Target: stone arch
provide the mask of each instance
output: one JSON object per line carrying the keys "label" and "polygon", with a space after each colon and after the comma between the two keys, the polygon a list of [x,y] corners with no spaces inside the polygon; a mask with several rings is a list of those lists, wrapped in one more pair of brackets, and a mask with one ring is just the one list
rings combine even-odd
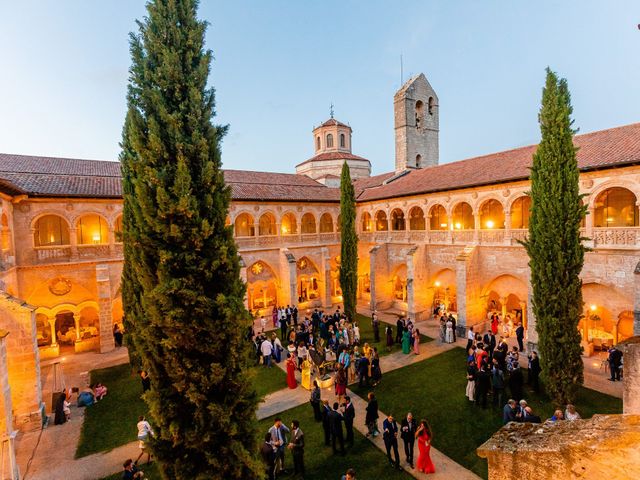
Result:
{"label": "stone arch", "polygon": [[68,218],[57,213],[43,213],[33,218],[32,225],[34,247],[47,246],[63,246],[70,245],[71,225]]}
{"label": "stone arch", "polygon": [[277,230],[276,217],[274,213],[268,210],[262,213],[259,218],[258,225],[258,236],[270,236],[277,235]]}
{"label": "stone arch", "polygon": [[247,270],[247,296],[248,306],[251,311],[256,310],[268,310],[278,305],[278,291],[279,283],[278,278],[273,268],[266,262],[262,260],[258,260],[251,265]]}
{"label": "stone arch", "polygon": [[444,206],[439,203],[435,203],[437,204],[432,205],[429,211],[429,219],[430,230],[447,230],[449,225],[449,216]]}
{"label": "stone arch", "polygon": [[591,191],[588,195],[587,205],[589,210],[592,210],[595,206],[596,199],[604,191],[615,187],[624,188],[631,191],[636,197],[636,199],[640,198],[640,187],[637,182],[636,182],[622,178],[615,178],[606,181],[600,184]]}
{"label": "stone arch", "polygon": [[475,228],[475,221],[471,205],[465,201],[460,201],[456,203],[452,209],[452,216],[451,221],[454,230],[471,230]]}
{"label": "stone arch", "polygon": [[255,227],[253,215],[247,212],[242,212],[235,216],[234,223],[234,232],[236,237],[251,237],[255,236]]}
{"label": "stone arch", "polygon": [[404,211],[400,208],[394,208],[391,212],[391,230],[397,231],[406,229],[405,220],[405,216]]}
{"label": "stone arch", "polygon": [[375,215],[375,230],[378,231],[388,231],[388,226],[387,213],[383,210],[378,210]]}
{"label": "stone arch", "polygon": [[436,311],[436,308],[442,308],[446,311],[457,312],[457,283],[455,271],[450,268],[443,268],[434,274],[431,278],[431,285],[433,288],[433,299],[432,303],[434,312]]}
{"label": "stone arch", "polygon": [[639,225],[638,204],[638,197],[633,191],[627,188],[618,186],[612,186],[599,192],[594,198],[593,205],[593,212],[594,216],[593,221],[594,227],[633,227]]}
{"label": "stone arch", "polygon": [[480,229],[505,229],[505,213],[504,204],[502,201],[492,197],[490,197],[485,199],[479,204],[478,213],[480,220]]}
{"label": "stone arch", "polygon": [[511,217],[511,221],[510,228],[515,229],[527,229],[529,225],[531,202],[531,197],[524,194],[522,194],[513,199],[513,200],[509,205],[509,210]]}
{"label": "stone arch", "polygon": [[[614,286],[605,282],[589,281],[583,282],[582,290],[584,305],[584,316],[580,323],[580,327],[584,337],[585,323],[585,318],[587,321],[587,334],[589,337],[589,330],[601,330],[611,335],[611,339],[616,343],[626,338],[625,331],[633,333],[633,325],[623,325],[621,330],[619,322],[624,319],[628,320],[626,312],[633,311],[633,299]],[[595,316],[599,317],[596,321]]]}
{"label": "stone arch", "polygon": [[367,211],[364,211],[361,216],[360,221],[361,231],[364,232],[369,232],[373,231],[373,223],[371,213]]}
{"label": "stone arch", "polygon": [[319,233],[332,233],[334,230],[332,214],[326,212],[321,215],[320,220]]}
{"label": "stone arch", "polygon": [[297,275],[297,294],[299,303],[305,303],[320,299],[320,292],[321,278],[319,270],[314,262],[308,256],[304,256],[296,261]]}
{"label": "stone arch", "polygon": [[77,242],[78,245],[103,244],[109,243],[109,236],[108,232],[111,227],[106,217],[100,213],[93,211],[87,211],[75,216],[73,220],[76,232]]}
{"label": "stone arch", "polygon": [[305,212],[301,219],[301,234],[315,234],[317,230],[316,227],[316,223],[315,216],[309,212]]}
{"label": "stone arch", "polygon": [[412,206],[409,211],[409,230],[426,230],[426,222],[424,214],[424,210],[419,206]]}
{"label": "stone arch", "polygon": [[528,289],[527,282],[512,274],[508,273],[504,273],[495,277],[483,288],[482,298],[484,302],[484,306],[488,314],[495,313],[500,313],[509,316],[514,323],[519,322],[523,317],[523,303],[526,303],[528,299]]}
{"label": "stone arch", "polygon": [[293,235],[298,233],[297,220],[296,216],[293,212],[289,211],[282,214],[281,220],[281,227],[280,225],[282,235]]}
{"label": "stone arch", "polygon": [[406,263],[398,266],[393,270],[393,274],[391,276],[392,294],[394,301],[407,302],[407,277],[408,273]]}

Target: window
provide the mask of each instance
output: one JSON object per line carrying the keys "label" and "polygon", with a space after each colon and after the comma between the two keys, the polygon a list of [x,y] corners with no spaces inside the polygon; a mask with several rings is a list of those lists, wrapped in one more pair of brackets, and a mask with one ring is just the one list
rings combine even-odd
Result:
{"label": "window", "polygon": [[320,221],[320,233],[332,233],[333,231],[333,223],[331,215],[329,213],[325,213],[321,216]]}
{"label": "window", "polygon": [[419,207],[413,207],[409,213],[409,224],[410,230],[425,230],[425,219],[423,210]]}
{"label": "window", "polygon": [[96,214],[89,214],[83,216],[78,220],[76,230],[78,245],[97,244],[104,244],[108,243],[108,230],[106,221],[100,216]]}
{"label": "window", "polygon": [[483,204],[480,210],[480,229],[504,229],[504,224],[505,220],[504,211],[501,203],[494,199],[490,199]]}
{"label": "window", "polygon": [[321,149],[321,140],[319,135],[316,139],[316,149],[319,150]]}
{"label": "window", "polygon": [[442,205],[434,205],[430,211],[430,230],[447,230],[448,226],[448,217],[446,211]]}
{"label": "window", "polygon": [[301,220],[301,233],[306,234],[316,234],[316,228],[315,217],[310,213],[305,213]]}
{"label": "window", "polygon": [[297,222],[295,216],[291,213],[287,213],[282,217],[281,226],[281,233],[284,235],[297,234]]}
{"label": "window", "polygon": [[527,229],[529,225],[530,210],[531,202],[531,198],[528,196],[522,196],[515,200],[512,206],[511,213],[511,228],[516,229]]}
{"label": "window", "polygon": [[419,129],[422,125],[422,121],[424,117],[424,106],[423,102],[419,100],[419,101],[416,102],[415,107],[415,126]]}
{"label": "window", "polygon": [[341,148],[345,148],[346,147],[346,143],[345,136],[344,134],[340,134],[340,146]]}
{"label": "window", "polygon": [[433,97],[429,97],[428,104],[428,111],[429,115],[433,115],[434,111],[434,105],[435,107],[434,99]]}
{"label": "window", "polygon": [[465,202],[461,202],[455,206],[453,212],[452,221],[454,230],[469,230],[475,228],[474,221],[473,212],[471,206]]}
{"label": "window", "polygon": [[391,229],[395,231],[401,230],[405,230],[405,225],[404,212],[400,209],[394,209],[391,213]]}
{"label": "window", "polygon": [[268,212],[262,215],[259,220],[259,236],[277,235],[275,216]]}
{"label": "window", "polygon": [[332,148],[333,146],[333,135],[331,134],[327,134],[326,139],[326,147],[328,148]]}
{"label": "window", "polygon": [[417,169],[422,167],[421,163],[422,163],[421,155],[418,154],[416,157],[415,165]]}
{"label": "window", "polygon": [[235,235],[238,237],[242,237],[255,236],[255,232],[254,221],[253,217],[247,213],[242,213],[235,219]]}
{"label": "window", "polygon": [[123,216],[121,215],[117,217],[114,228],[115,241],[118,243],[122,243],[123,241]]}
{"label": "window", "polygon": [[362,216],[362,231],[364,232],[368,232],[372,231],[371,216],[368,212],[364,212]]}
{"label": "window", "polygon": [[639,225],[637,200],[635,195],[629,189],[618,187],[614,187],[606,190],[598,196],[595,203],[594,220],[594,227],[630,227]]}
{"label": "window", "polygon": [[388,229],[388,222],[386,213],[383,211],[378,211],[376,215],[376,231],[387,231]]}

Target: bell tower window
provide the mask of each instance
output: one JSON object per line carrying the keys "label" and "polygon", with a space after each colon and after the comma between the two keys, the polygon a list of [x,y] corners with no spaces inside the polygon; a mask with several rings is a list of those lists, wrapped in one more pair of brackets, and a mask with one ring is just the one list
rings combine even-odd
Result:
{"label": "bell tower window", "polygon": [[333,146],[333,135],[331,134],[327,134],[326,139],[326,147],[328,148],[332,148]]}
{"label": "bell tower window", "polygon": [[434,99],[433,97],[429,97],[428,102],[428,111],[429,115],[433,115],[434,103]]}
{"label": "bell tower window", "polygon": [[316,150],[320,150],[321,148],[321,141],[320,136],[317,136],[316,141]]}
{"label": "bell tower window", "polygon": [[415,164],[416,168],[421,168],[421,155],[418,154],[416,157]]}
{"label": "bell tower window", "polygon": [[345,136],[344,134],[340,134],[340,146],[341,148],[345,148],[346,146]]}
{"label": "bell tower window", "polygon": [[421,126],[424,113],[424,106],[423,102],[419,100],[419,101],[416,102],[415,107],[415,125],[418,130]]}

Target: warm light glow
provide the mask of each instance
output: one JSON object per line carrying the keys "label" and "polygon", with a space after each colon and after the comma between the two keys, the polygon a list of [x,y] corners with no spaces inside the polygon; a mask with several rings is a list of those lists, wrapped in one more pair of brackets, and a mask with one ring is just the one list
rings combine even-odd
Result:
{"label": "warm light glow", "polygon": [[490,228],[488,229],[494,228],[494,224],[495,225],[493,221],[492,220],[488,220],[486,223],[487,228]]}
{"label": "warm light glow", "polygon": [[591,311],[596,311],[597,307],[596,305],[592,304],[590,307]]}
{"label": "warm light glow", "polygon": [[441,285],[440,281],[436,281],[435,284],[436,287],[440,287]]}
{"label": "warm light glow", "polygon": [[99,243],[101,239],[100,234],[98,233],[94,233],[92,237],[93,242],[95,243]]}
{"label": "warm light glow", "polygon": [[455,228],[459,230],[461,229],[461,224],[459,223],[455,223]]}
{"label": "warm light glow", "polygon": [[598,367],[600,365],[598,363],[594,362],[593,365],[594,367]]}
{"label": "warm light glow", "polygon": [[442,223],[441,222],[440,227],[445,228],[447,227],[447,224],[446,223]]}
{"label": "warm light glow", "polygon": [[284,234],[287,234],[288,232],[288,231],[287,227],[283,225],[281,228],[281,232]]}
{"label": "warm light glow", "polygon": [[53,233],[51,235],[50,233],[49,241],[50,243],[54,243],[55,239],[55,237]]}

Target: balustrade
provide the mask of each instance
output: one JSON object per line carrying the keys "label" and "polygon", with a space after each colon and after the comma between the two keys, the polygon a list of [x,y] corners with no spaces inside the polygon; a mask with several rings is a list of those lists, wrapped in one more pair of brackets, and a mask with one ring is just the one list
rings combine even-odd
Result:
{"label": "balustrade", "polygon": [[601,247],[605,248],[609,247],[616,248],[636,248],[640,247],[640,229],[637,227],[612,227],[608,228],[593,228],[593,241],[596,248]]}
{"label": "balustrade", "polygon": [[453,242],[456,244],[465,244],[465,245],[473,243],[474,239],[474,230],[453,230],[452,235],[453,233]]}
{"label": "balustrade", "polygon": [[51,263],[71,260],[70,259],[71,255],[71,246],[56,246],[54,247],[38,247],[33,250],[33,263]]}
{"label": "balustrade", "polygon": [[449,239],[449,231],[445,230],[433,230],[429,232],[429,237],[430,243],[448,243]]}
{"label": "balustrade", "polygon": [[504,244],[505,231],[503,230],[480,230],[479,240],[481,244]]}

